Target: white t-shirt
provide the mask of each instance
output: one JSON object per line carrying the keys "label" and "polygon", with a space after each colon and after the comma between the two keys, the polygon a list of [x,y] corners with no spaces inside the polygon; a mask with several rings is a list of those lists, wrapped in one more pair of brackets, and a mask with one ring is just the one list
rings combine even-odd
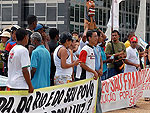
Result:
{"label": "white t-shirt", "polygon": [[18,45],[14,46],[11,50],[9,54],[8,61],[8,78],[7,85],[9,88],[20,89],[28,89],[28,86],[23,75],[22,68],[24,67],[28,67],[29,73],[30,75],[30,61],[29,54],[28,50],[23,46],[21,45]]}
{"label": "white t-shirt", "polygon": [[[134,50],[131,46],[127,48],[126,51],[127,55],[126,59],[130,62],[134,63],[135,64],[140,64],[139,58],[139,54],[136,48]],[[125,68],[124,72],[126,73],[127,72],[132,72],[137,71],[136,67],[134,66],[125,64]]]}
{"label": "white t-shirt", "polygon": [[[80,53],[80,54],[79,58],[81,62],[85,63],[85,65],[86,65],[93,70],[95,70],[95,56],[94,52],[93,47],[92,47],[89,45],[85,45],[82,49]],[[77,79],[83,78],[80,76],[84,76],[86,79],[91,78],[95,75],[94,74],[85,70],[79,65],[77,67],[76,78],[79,78]]]}

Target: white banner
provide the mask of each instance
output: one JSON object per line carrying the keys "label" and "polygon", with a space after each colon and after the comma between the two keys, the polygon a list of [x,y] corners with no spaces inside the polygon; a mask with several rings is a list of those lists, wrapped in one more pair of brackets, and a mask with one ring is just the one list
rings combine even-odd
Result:
{"label": "white banner", "polygon": [[113,77],[102,82],[102,95],[101,100],[102,108],[103,112],[114,110],[122,108],[130,107],[136,104],[137,101],[142,97],[150,97],[150,69],[143,69],[143,70],[135,72],[131,72],[119,74]]}
{"label": "white banner", "polygon": [[62,85],[55,86],[47,88],[39,89],[35,91],[33,92],[35,93],[30,94],[29,95],[27,91],[1,91],[0,94],[0,112],[5,113],[12,113],[13,111],[17,113],[95,113],[97,89],[97,81],[96,81],[92,79],[87,79],[89,80],[86,80],[70,83]]}

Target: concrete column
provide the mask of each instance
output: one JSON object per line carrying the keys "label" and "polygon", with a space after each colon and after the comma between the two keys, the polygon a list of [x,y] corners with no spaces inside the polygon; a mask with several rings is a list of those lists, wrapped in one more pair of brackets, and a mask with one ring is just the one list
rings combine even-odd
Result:
{"label": "concrete column", "polygon": [[22,27],[24,27],[24,4],[25,0],[18,0],[18,25]]}

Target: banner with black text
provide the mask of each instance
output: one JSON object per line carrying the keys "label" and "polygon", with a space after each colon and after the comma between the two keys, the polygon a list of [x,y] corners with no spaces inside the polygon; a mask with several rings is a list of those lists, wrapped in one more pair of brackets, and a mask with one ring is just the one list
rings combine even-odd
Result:
{"label": "banner with black text", "polygon": [[28,94],[28,91],[1,91],[0,94],[0,112],[5,113],[52,113],[95,113],[96,106],[97,92],[97,80],[89,79],[85,80],[70,83],[56,86],[45,88],[35,90],[34,93],[30,94]]}

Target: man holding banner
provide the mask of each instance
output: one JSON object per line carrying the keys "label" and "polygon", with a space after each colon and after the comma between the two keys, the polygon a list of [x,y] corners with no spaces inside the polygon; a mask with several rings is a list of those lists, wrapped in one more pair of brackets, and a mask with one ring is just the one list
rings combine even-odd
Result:
{"label": "man holding banner", "polygon": [[[78,75],[76,76],[80,76],[80,79],[86,79],[91,78],[93,77],[96,81],[98,78],[100,74],[101,76],[103,72],[101,71],[104,70],[100,68],[100,61],[101,63],[100,58],[101,56],[97,54],[101,54],[102,53],[98,53],[101,51],[96,52],[97,58],[96,57],[95,54],[94,49],[94,45],[97,45],[98,40],[97,31],[93,30],[89,30],[86,34],[87,40],[90,43],[86,45],[82,48],[82,49],[80,53],[79,58],[81,62],[80,66],[77,67],[77,73]],[[100,97],[101,95],[100,96],[101,88],[101,80],[99,80],[98,88],[99,92],[98,90],[99,96],[98,94],[97,100],[99,100],[99,101],[97,101],[98,104],[96,106],[96,112],[98,113],[102,113],[101,107],[100,104]],[[97,68],[95,64],[97,61],[94,61],[97,59],[99,61],[99,65]],[[95,66],[97,70],[96,72],[95,70]],[[95,46],[95,50],[97,49]]]}

